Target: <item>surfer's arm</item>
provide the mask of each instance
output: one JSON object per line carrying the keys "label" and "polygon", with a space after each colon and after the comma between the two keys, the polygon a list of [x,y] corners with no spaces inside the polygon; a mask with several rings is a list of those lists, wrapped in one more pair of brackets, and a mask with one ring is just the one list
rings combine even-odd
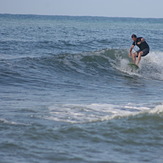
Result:
{"label": "surfer's arm", "polygon": [[143,38],[141,38],[141,42],[144,42],[146,40]]}
{"label": "surfer's arm", "polygon": [[142,39],[136,44],[140,44],[146,40],[144,38],[140,38]]}

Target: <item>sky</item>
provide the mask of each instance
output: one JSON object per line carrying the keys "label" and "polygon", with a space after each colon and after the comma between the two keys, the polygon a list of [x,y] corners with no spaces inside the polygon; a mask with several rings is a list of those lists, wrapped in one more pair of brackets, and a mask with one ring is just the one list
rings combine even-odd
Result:
{"label": "sky", "polygon": [[48,15],[62,15],[83,16],[96,16],[117,17],[130,17],[151,18],[163,18],[163,0],[0,0],[0,13],[19,14],[27,14]]}

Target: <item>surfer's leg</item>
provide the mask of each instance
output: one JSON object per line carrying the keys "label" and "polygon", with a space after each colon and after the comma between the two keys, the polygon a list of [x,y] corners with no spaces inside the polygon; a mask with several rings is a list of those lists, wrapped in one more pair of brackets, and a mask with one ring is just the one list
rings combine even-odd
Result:
{"label": "surfer's leg", "polygon": [[138,59],[136,64],[137,66],[140,62],[142,54],[143,56],[143,51],[140,51],[138,54]]}
{"label": "surfer's leg", "polygon": [[137,53],[137,52],[133,53],[132,54],[132,58],[134,65],[136,62],[136,58],[138,54]]}

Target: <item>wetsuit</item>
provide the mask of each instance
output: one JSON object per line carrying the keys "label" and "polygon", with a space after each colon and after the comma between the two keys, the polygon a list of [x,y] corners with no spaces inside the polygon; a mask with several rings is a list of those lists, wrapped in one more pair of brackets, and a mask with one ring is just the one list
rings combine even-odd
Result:
{"label": "wetsuit", "polygon": [[134,44],[131,44],[135,46],[136,44],[138,46],[140,50],[137,51],[138,54],[139,52],[143,51],[143,55],[141,56],[146,56],[148,54],[150,49],[149,46],[146,41],[142,42],[140,43],[142,44],[138,44],[138,42],[140,42],[143,37],[138,37],[136,41],[132,43]]}

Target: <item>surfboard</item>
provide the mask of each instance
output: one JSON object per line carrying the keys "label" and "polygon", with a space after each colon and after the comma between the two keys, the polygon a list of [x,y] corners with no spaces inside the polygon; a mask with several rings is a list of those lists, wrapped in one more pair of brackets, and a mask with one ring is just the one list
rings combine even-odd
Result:
{"label": "surfboard", "polygon": [[139,68],[140,67],[133,63],[128,63],[128,64],[132,70],[138,70]]}

